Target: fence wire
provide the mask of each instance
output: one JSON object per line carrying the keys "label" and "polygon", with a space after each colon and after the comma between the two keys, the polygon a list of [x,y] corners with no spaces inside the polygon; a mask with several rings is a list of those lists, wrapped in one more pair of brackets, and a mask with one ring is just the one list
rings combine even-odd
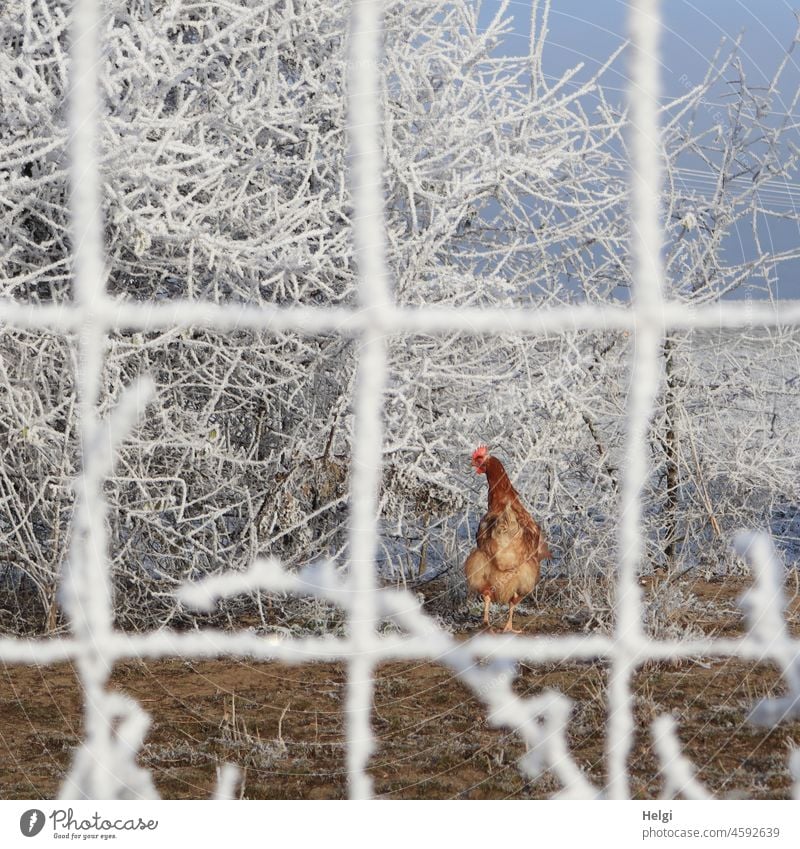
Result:
{"label": "fence wire", "polygon": [[[560,780],[564,798],[629,797],[628,761],[634,731],[631,675],[647,661],[704,655],[774,661],[780,667],[789,691],[785,697],[755,706],[752,721],[770,724],[800,714],[800,659],[785,623],[782,570],[766,536],[740,536],[736,545],[755,571],[755,585],[747,598],[750,629],[742,639],[648,640],[642,625],[642,601],[638,578],[643,552],[641,494],[649,473],[647,433],[661,379],[659,353],[666,331],[674,328],[800,324],[800,306],[723,303],[691,308],[664,300],[660,216],[658,40],[660,26],[657,0],[637,0],[630,7],[632,54],[630,95],[634,292],[629,309],[585,305],[541,310],[401,308],[394,305],[385,255],[381,137],[381,2],[354,0],[351,7],[347,92],[358,304],[355,308],[257,307],[191,302],[135,304],[113,300],[105,290],[97,135],[102,106],[98,93],[102,51],[101,5],[98,0],[76,0],[71,35],[71,88],[69,111],[75,302],[57,307],[1,303],[0,316],[5,324],[77,334],[79,354],[78,388],[82,469],[78,478],[71,550],[61,589],[72,636],[39,640],[0,638],[0,659],[7,663],[48,664],[69,660],[76,664],[84,695],[86,735],[60,793],[65,798],[155,798],[152,777],[136,761],[150,718],[131,698],[108,690],[108,676],[116,663],[129,658],[245,656],[284,662],[343,661],[347,664],[347,766],[350,797],[369,798],[373,789],[367,766],[376,746],[371,721],[375,667],[389,659],[425,659],[449,666],[484,704],[491,723],[513,729],[528,747],[519,767],[535,779],[548,769]],[[627,405],[627,452],[620,513],[614,636],[481,636],[460,643],[426,616],[413,596],[403,591],[377,591],[375,565],[382,444],[382,395],[386,380],[387,336],[395,331],[538,334],[626,328],[634,333],[633,386]],[[146,378],[130,387],[108,420],[99,418],[98,401],[106,335],[116,329],[147,330],[195,326],[225,331],[244,328],[312,334],[335,332],[358,340],[358,361],[350,497],[349,568],[345,579],[327,562],[289,573],[274,559],[256,560],[247,572],[230,572],[181,587],[180,601],[203,610],[228,595],[263,590],[311,595],[342,607],[348,618],[348,635],[341,638],[277,638],[211,630],[125,634],[113,631],[103,481],[112,469],[115,451],[136,422],[155,387]],[[571,702],[556,690],[523,699],[513,692],[516,661],[547,662],[597,658],[610,661],[606,786],[593,784],[571,756],[566,735]],[[673,719],[662,715],[652,725],[667,792],[700,798],[709,795],[680,749]],[[232,797],[238,773],[229,765],[220,770],[215,798]],[[388,618],[401,627],[403,635],[378,633],[379,622]],[[800,769],[796,752],[790,766]]]}

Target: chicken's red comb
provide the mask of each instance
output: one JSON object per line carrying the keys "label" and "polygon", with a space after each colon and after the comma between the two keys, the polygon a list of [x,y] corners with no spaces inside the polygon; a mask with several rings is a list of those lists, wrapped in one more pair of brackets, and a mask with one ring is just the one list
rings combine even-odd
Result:
{"label": "chicken's red comb", "polygon": [[481,443],[475,450],[472,455],[472,461],[474,464],[478,464],[485,460],[489,453],[486,445]]}

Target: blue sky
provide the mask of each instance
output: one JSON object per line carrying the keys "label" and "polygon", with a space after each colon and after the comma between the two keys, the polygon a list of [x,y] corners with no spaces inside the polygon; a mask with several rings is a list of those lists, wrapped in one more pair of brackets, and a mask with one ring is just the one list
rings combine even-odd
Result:
{"label": "blue sky", "polygon": [[[733,40],[743,31],[742,53],[748,71],[754,81],[765,81],[791,43],[796,26],[792,5],[783,0],[665,0],[662,4],[663,30],[662,53],[662,83],[666,92],[677,93],[685,87],[680,78],[685,74],[693,81],[701,78],[709,60],[723,38]],[[629,3],[625,0],[553,0],[549,20],[549,32],[544,58],[546,70],[555,76],[583,61],[588,71],[597,68],[625,40]],[[509,39],[507,50],[521,54],[527,53],[530,22],[530,2],[517,0],[509,5],[509,13],[514,16],[514,34]],[[625,63],[622,59],[607,78],[608,85],[624,87],[625,82]],[[791,85],[800,84],[800,48],[786,81]],[[484,0],[482,17],[487,20],[500,5],[499,0]]]}
{"label": "blue sky", "polygon": [[[760,85],[768,81],[791,45],[797,24],[792,5],[786,0],[662,0],[661,83],[666,95],[678,95],[690,89],[702,80],[711,58],[724,38],[729,44],[742,34],[740,53],[749,82]],[[543,64],[545,73],[557,78],[582,61],[585,67],[574,79],[583,80],[604,63],[612,52],[626,40],[629,0],[552,0]],[[528,54],[531,3],[527,0],[510,3],[508,13],[514,16],[514,30],[503,50],[507,53]],[[800,83],[800,49],[800,44],[791,56],[773,106],[776,111],[786,111]],[[778,210],[800,209],[800,182],[778,184],[765,202],[773,202]],[[627,63],[624,53],[603,78],[608,96],[625,97]],[[800,242],[800,231],[795,223],[780,222],[770,225],[773,244],[778,250]],[[800,298],[800,263],[785,266],[780,276],[779,297]],[[499,0],[483,0],[482,19],[488,21],[500,5]],[[708,116],[713,117],[714,102],[709,105]],[[800,146],[800,134],[793,140]]]}

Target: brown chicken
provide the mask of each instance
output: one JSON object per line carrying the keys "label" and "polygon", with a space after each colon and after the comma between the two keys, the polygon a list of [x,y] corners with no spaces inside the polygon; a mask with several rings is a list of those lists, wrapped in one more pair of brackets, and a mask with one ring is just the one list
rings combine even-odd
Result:
{"label": "brown chicken", "polygon": [[491,602],[509,603],[509,615],[503,631],[517,633],[512,624],[514,608],[537,584],[540,573],[540,561],[552,557],[540,528],[524,507],[501,462],[489,455],[487,447],[481,444],[472,455],[472,464],[478,474],[486,474],[488,486],[488,510],[480,522],[477,535],[477,546],[464,563],[468,587],[482,596],[484,600],[483,624],[489,626],[489,606]]}

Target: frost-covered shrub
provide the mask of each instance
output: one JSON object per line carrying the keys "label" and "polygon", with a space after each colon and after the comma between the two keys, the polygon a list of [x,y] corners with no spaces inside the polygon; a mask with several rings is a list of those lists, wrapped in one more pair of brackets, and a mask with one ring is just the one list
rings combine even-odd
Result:
{"label": "frost-covered shrub", "polygon": [[[103,25],[101,153],[108,291],[124,302],[206,300],[222,305],[356,307],[350,208],[346,179],[345,38],[348,4],[342,0],[242,0],[226,4],[138,0],[108,6]],[[480,31],[477,4],[466,0],[391,0],[386,5],[383,102],[388,253],[394,294],[400,305],[493,308],[626,303],[630,285],[623,116],[593,80],[583,86],[545,83],[537,50],[532,61],[496,52],[510,24],[499,17]],[[257,553],[272,553],[292,566],[322,556],[344,564],[355,348],[346,336],[239,330],[132,333],[121,327],[108,341],[100,411],[110,410],[124,385],[145,371],[154,377],[158,394],[107,483],[118,622],[130,628],[185,620],[172,591],[185,578],[246,565]],[[498,452],[557,553],[545,574],[570,576],[577,594],[613,569],[630,338],[614,330],[544,338],[527,335],[395,334],[390,338],[379,567],[385,576],[404,579],[461,567],[485,500],[484,484],[469,471],[467,457],[478,441]],[[796,455],[782,408],[757,433],[734,409],[762,370],[755,407],[794,392],[769,363],[797,344],[790,335],[748,354],[731,339],[723,355],[703,359],[689,338],[676,337],[666,357],[665,393],[652,432],[654,474],[645,514],[651,568],[726,563],[723,535],[758,516],[788,528],[794,499],[785,458]],[[68,87],[67,31],[70,3],[9,2],[0,18],[0,186],[0,297],[56,306],[71,301],[65,98]],[[72,340],[4,328],[0,333],[0,434],[4,447],[0,494],[0,583],[7,629],[54,626],[55,591],[66,548],[72,499],[70,480],[77,470]],[[733,103],[730,133],[688,119],[734,60],[730,58],[690,96],[672,107],[663,133],[670,188],[665,204],[672,297],[699,302],[770,277],[779,259],[759,247],[752,260],[733,261],[725,255],[726,238],[754,211],[762,182],[794,169],[794,155],[782,156],[779,129]],[[674,180],[684,160],[701,153],[723,188],[709,200]],[[717,449],[728,440],[736,447],[729,461]],[[730,175],[748,161],[748,182]],[[737,103],[753,100],[743,81]]]}

